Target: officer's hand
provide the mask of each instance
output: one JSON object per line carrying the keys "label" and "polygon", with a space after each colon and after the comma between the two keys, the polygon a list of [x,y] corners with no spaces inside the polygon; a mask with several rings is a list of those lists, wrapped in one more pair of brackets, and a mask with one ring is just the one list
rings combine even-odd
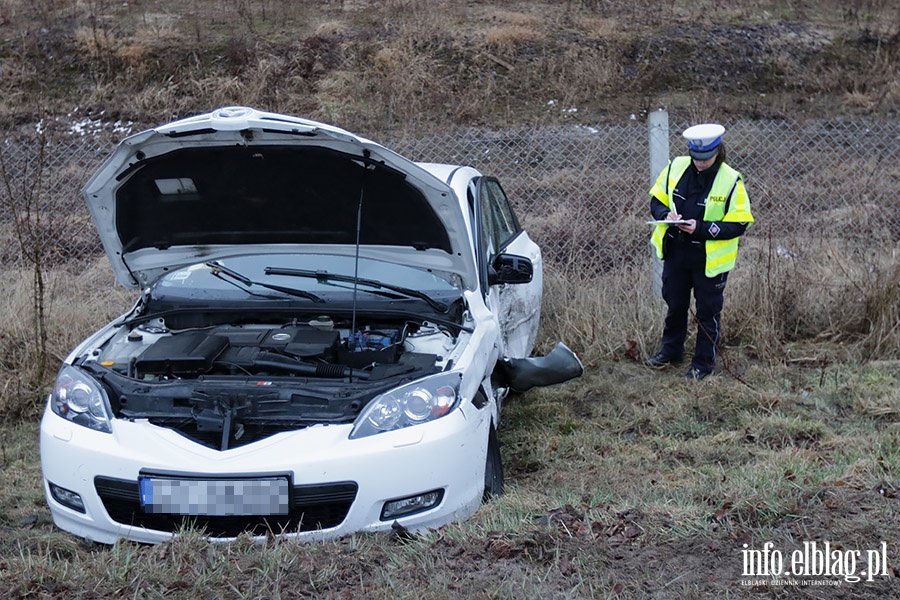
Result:
{"label": "officer's hand", "polygon": [[693,234],[696,229],[697,225],[697,221],[695,219],[691,219],[685,224],[678,224],[677,227],[684,232],[689,234]]}

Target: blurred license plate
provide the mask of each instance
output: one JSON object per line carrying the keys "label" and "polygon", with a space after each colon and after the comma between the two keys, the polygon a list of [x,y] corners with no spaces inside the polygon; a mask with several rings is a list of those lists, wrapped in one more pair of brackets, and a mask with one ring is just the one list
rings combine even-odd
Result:
{"label": "blurred license plate", "polygon": [[252,515],[284,515],[289,513],[289,485],[287,477],[275,477],[244,479],[224,479],[204,480],[154,477],[144,477],[139,480],[141,504],[146,512],[175,514],[217,516]]}

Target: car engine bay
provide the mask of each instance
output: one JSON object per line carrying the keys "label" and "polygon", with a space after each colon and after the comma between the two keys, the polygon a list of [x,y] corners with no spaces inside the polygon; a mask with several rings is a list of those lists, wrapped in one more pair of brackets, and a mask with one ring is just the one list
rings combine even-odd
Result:
{"label": "car engine bay", "polygon": [[102,383],[116,418],[145,420],[177,431],[201,443],[223,450],[277,433],[319,424],[352,422],[371,399],[401,383],[439,372],[452,363],[464,332],[430,322],[407,319],[364,320],[320,315],[280,324],[222,324],[171,331],[161,317],[130,326],[124,324],[103,344],[77,363]]}

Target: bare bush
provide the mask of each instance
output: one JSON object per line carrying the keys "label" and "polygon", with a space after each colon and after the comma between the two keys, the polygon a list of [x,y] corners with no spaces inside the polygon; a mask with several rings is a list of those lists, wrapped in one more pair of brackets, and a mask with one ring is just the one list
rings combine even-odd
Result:
{"label": "bare bush", "polygon": [[[23,355],[33,367],[28,378],[19,377],[16,381],[25,387],[26,393],[36,394],[42,384],[49,363],[47,322],[48,316],[45,274],[47,253],[43,238],[43,228],[42,219],[45,190],[44,172],[47,165],[45,150],[46,144],[42,136],[38,135],[37,154],[25,164],[18,176],[14,175],[13,167],[7,164],[6,154],[0,149],[0,202],[5,214],[12,222],[15,242],[19,252],[28,266],[30,285],[30,310],[20,312],[16,322],[23,325],[31,334],[31,344],[22,346],[26,351]],[[25,320],[20,317],[27,314]]]}
{"label": "bare bush", "polygon": [[[52,383],[55,369],[46,367],[59,365],[73,348],[88,335],[125,310],[133,300],[133,292],[116,286],[104,256],[82,264],[76,270],[64,265],[43,269],[44,339],[33,318],[21,318],[34,312],[35,284],[32,269],[26,267],[6,268],[0,276],[0,286],[5,292],[0,298],[0,415],[13,419],[33,415],[39,410]],[[36,357],[45,352],[46,359],[42,366]]]}

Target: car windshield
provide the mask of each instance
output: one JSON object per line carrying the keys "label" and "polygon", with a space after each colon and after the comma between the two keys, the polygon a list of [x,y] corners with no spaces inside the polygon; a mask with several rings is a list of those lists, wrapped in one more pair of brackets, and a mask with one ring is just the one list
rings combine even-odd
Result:
{"label": "car windshield", "polygon": [[[356,278],[380,282],[390,286],[440,294],[455,291],[454,287],[446,280],[423,270],[386,262],[364,259],[358,260],[351,256],[282,254],[268,254],[226,258],[215,261],[227,270],[255,283],[321,294],[353,289],[352,278]],[[234,290],[236,282],[235,277],[221,277],[216,274],[216,268],[207,263],[198,263],[166,275],[154,286],[159,292],[172,291],[179,289]],[[288,274],[278,274],[278,270],[323,272],[337,277],[299,277]],[[269,296],[278,294],[260,287],[258,291]]]}

